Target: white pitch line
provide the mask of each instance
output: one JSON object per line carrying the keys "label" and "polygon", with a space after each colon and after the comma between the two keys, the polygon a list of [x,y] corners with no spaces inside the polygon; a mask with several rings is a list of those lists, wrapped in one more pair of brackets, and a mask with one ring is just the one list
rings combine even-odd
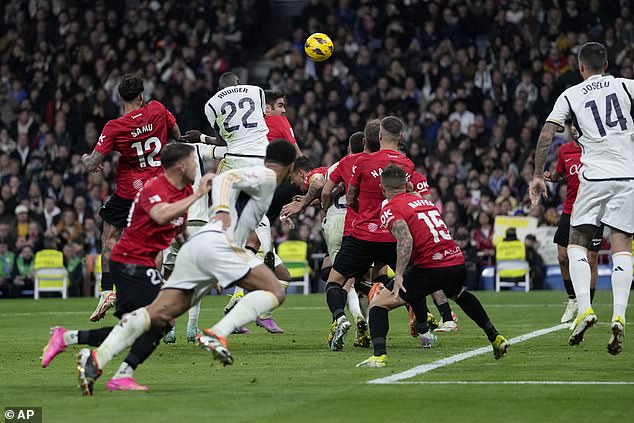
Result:
{"label": "white pitch line", "polygon": [[[418,375],[426,373],[438,368],[453,364],[475,356],[491,352],[491,347],[487,346],[448,357],[426,364],[418,366],[400,373],[397,373],[387,377],[370,380],[366,383],[373,384],[389,384],[414,377]],[[555,326],[528,333],[508,340],[510,346],[517,344],[532,338],[540,336],[569,327],[569,324],[560,324]]]}
{"label": "white pitch line", "polygon": [[419,384],[426,385],[634,385],[634,382],[630,381],[408,381],[403,382],[395,382],[392,384],[403,385],[407,385]]}

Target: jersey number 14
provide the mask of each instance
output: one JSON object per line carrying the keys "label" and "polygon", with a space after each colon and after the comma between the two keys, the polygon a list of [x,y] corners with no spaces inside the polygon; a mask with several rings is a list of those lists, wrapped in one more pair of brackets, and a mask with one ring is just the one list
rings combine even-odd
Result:
{"label": "jersey number 14", "polygon": [[[608,127],[612,128],[620,124],[620,130],[625,131],[627,128],[627,121],[622,112],[621,106],[615,93],[613,93],[605,97],[606,104],[605,111],[605,123]],[[598,131],[601,136],[606,136],[606,131],[601,118],[596,102],[592,100],[585,103],[585,108],[590,108],[592,112]],[[616,115],[616,120],[612,120],[613,110]]]}

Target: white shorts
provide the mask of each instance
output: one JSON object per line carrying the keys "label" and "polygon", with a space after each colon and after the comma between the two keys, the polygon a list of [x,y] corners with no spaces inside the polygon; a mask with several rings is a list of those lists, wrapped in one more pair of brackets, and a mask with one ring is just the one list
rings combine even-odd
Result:
{"label": "white shorts", "polygon": [[575,227],[587,224],[598,226],[602,223],[608,226],[630,234],[634,233],[634,180],[600,181],[589,181],[581,177],[580,185],[571,216],[571,226]]}
{"label": "white shorts", "polygon": [[176,259],[173,272],[161,289],[168,289],[172,288],[184,290],[193,290],[192,305],[199,301],[205,295],[218,283],[225,289],[247,275],[252,268],[262,265],[262,261],[255,256],[252,252],[238,246],[222,232],[209,230],[198,233],[182,246]]}
{"label": "white shorts", "polygon": [[[173,241],[168,248],[163,251],[163,266],[165,269],[172,270],[177,256],[179,251],[179,249]],[[188,223],[187,228],[188,237],[190,238],[198,232],[202,227],[202,225],[189,225]]]}
{"label": "white shorts", "polygon": [[247,157],[227,155],[219,162],[216,173],[219,174],[230,170],[247,167],[264,166],[264,158],[252,157]]}
{"label": "white shorts", "polygon": [[345,209],[342,211],[328,211],[324,222],[322,226],[324,233],[328,252],[330,256],[331,262],[334,262],[337,254],[341,248],[346,214]]}
{"label": "white shorts", "polygon": [[270,222],[266,214],[258,225],[255,230],[257,236],[260,242],[260,247],[257,253],[257,257],[264,261],[265,254],[269,251],[273,251],[275,258],[275,267],[283,264],[282,260],[280,259],[272,245],[272,238],[270,226]]}

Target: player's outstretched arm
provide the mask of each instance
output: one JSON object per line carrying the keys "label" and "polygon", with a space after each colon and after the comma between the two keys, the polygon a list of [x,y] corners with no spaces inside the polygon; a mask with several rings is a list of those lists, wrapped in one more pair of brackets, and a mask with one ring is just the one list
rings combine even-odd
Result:
{"label": "player's outstretched arm", "polygon": [[193,143],[199,143],[210,144],[218,146],[226,146],[227,144],[225,140],[218,136],[214,137],[204,134],[197,130],[190,130],[180,137],[180,142]]}
{"label": "player's outstretched arm", "polygon": [[413,239],[406,221],[401,219],[396,221],[392,225],[391,232],[397,242],[397,255],[393,293],[394,295],[398,295],[399,290],[407,291],[403,286],[403,276],[411,257],[413,243]]}
{"label": "player's outstretched arm", "polygon": [[540,134],[535,153],[535,164],[533,180],[530,185],[529,194],[533,207],[539,205],[541,196],[547,197],[547,192],[544,180],[544,170],[547,157],[554,137],[559,128],[557,124],[550,122],[546,122],[543,127]]}
{"label": "player's outstretched arm", "polygon": [[199,199],[204,196],[210,191],[215,174],[211,173],[208,173],[202,176],[199,187],[196,192],[185,198],[174,203],[164,203],[157,204],[150,209],[149,214],[152,219],[159,225],[165,225],[174,219],[184,215],[192,204]]}
{"label": "player's outstretched arm", "polygon": [[322,189],[326,182],[324,177],[320,175],[316,175],[312,179],[308,191],[301,201],[294,201],[284,206],[281,213],[287,217],[293,217],[297,215],[302,211],[315,200],[319,198],[322,191]]}
{"label": "player's outstretched arm", "polygon": [[105,155],[95,150],[93,150],[90,155],[86,154],[82,155],[81,160],[82,164],[87,171],[92,172],[101,172],[103,168],[102,166],[103,160],[104,162]]}

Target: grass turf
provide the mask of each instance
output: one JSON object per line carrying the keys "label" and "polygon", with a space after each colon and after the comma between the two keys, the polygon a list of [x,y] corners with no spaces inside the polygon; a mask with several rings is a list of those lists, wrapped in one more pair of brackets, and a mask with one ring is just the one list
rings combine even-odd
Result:
{"label": "grass turf", "polygon": [[[350,331],[344,352],[332,353],[327,349],[325,340],[330,320],[323,295],[291,296],[274,315],[286,334],[271,335],[252,325],[253,335],[233,335],[228,341],[236,360],[233,366],[223,367],[212,360],[209,354],[185,342],[186,315],[177,324],[177,344],[160,346],[154,354],[136,373],[137,382],[150,386],[150,392],[107,392],[104,385],[120,361],[115,359],[97,383],[94,398],[82,397],[76,387],[74,359],[79,347],[71,346],[45,369],[41,368],[39,356],[48,338],[48,328],[54,326],[89,329],[116,323],[112,316],[97,324],[87,321],[96,301],[89,299],[0,300],[0,406],[42,406],[44,422],[84,422],[119,421],[174,422],[222,421],[235,422],[391,421],[466,422],[603,421],[630,416],[634,410],[634,385],[590,385],[414,384],[410,382],[497,381],[611,381],[634,382],[634,342],[626,337],[624,351],[616,358],[607,353],[608,323],[611,316],[611,292],[600,291],[594,303],[600,322],[586,334],[586,341],[575,348],[567,346],[568,331],[561,330],[511,346],[508,356],[497,362],[489,352],[403,381],[411,384],[369,385],[367,381],[487,345],[485,336],[456,305],[451,305],[460,317],[458,333],[439,334],[440,344],[430,350],[422,350],[417,341],[408,335],[405,310],[390,312],[391,329],[388,338],[389,366],[382,369],[361,369],[353,367],[371,354],[371,349],[353,348],[354,329]],[[497,328],[508,338],[556,325],[564,308],[562,292],[477,292]],[[209,296],[203,300],[200,325],[209,325],[221,316],[226,297]]]}

